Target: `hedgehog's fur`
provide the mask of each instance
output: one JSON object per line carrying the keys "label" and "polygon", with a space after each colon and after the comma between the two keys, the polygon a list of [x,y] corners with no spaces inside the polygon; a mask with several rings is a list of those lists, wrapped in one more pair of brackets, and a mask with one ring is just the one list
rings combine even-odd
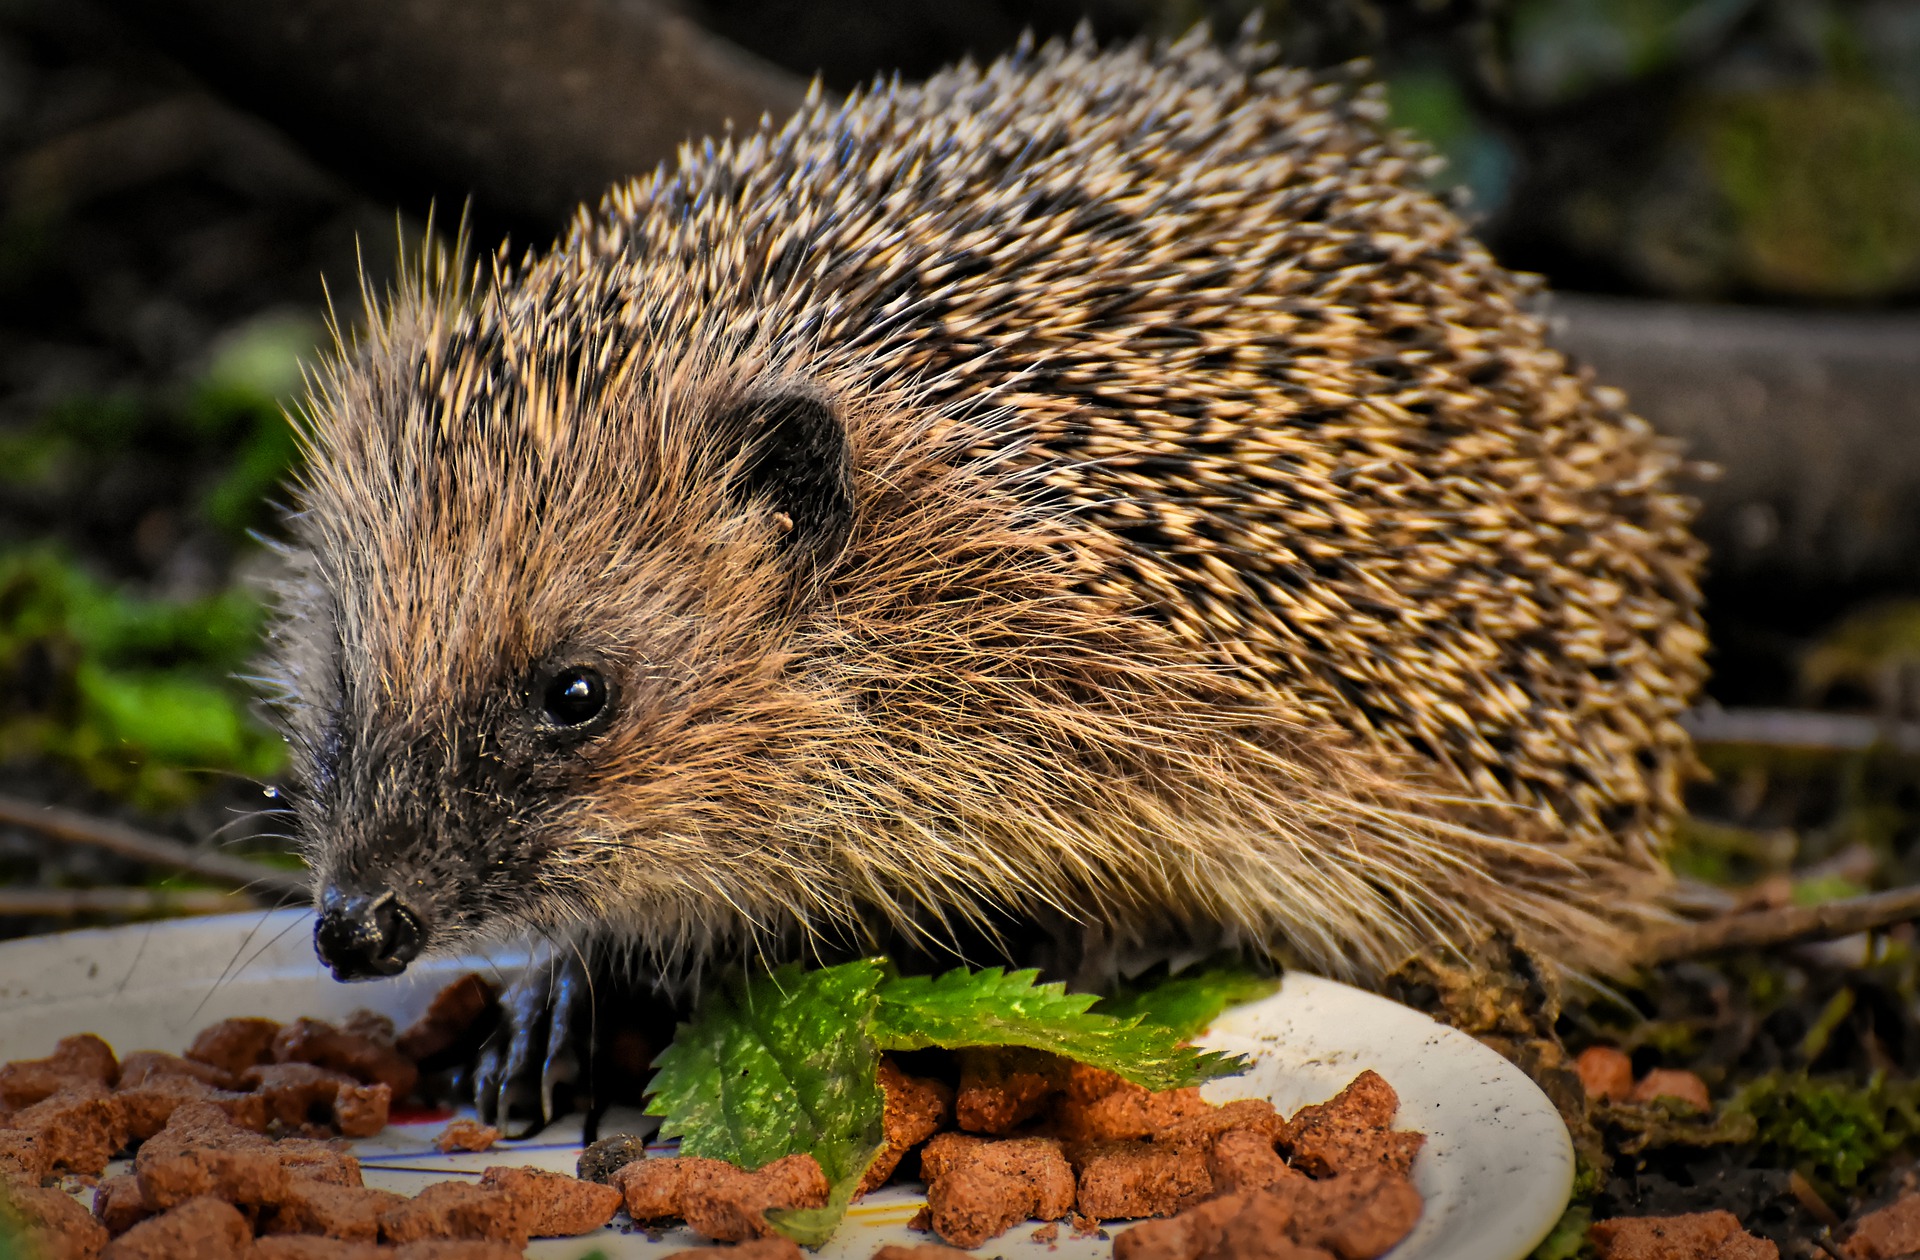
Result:
{"label": "hedgehog's fur", "polygon": [[[370,331],[315,380],[291,582],[275,641],[312,865],[327,884],[392,888],[418,907],[440,949],[531,926],[700,960],[724,945],[940,933],[1030,917],[1092,924],[1119,943],[1214,927],[1342,976],[1375,977],[1418,948],[1504,929],[1575,970],[1615,969],[1660,905],[1662,838],[1691,758],[1677,718],[1703,675],[1688,502],[1669,489],[1677,454],[1545,344],[1531,284],[1500,269],[1423,183],[1432,160],[1409,139],[1384,132],[1378,92],[1275,65],[1271,47],[1195,38],[1101,53],[1084,39],[806,107],[793,120],[683,154],[678,167],[614,190],[552,253],[466,281],[444,256],[374,310]],[[825,407],[845,430],[851,512],[841,534],[737,489],[747,457],[736,417],[786,405]],[[547,742],[525,710],[529,677],[576,654],[603,663],[621,690],[612,725],[577,747]]]}

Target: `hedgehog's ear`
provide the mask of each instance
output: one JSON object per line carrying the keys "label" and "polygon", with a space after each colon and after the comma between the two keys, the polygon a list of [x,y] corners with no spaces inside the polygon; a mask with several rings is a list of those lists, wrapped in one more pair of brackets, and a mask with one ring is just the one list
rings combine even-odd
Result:
{"label": "hedgehog's ear", "polygon": [[717,428],[722,442],[735,445],[745,454],[728,492],[744,501],[760,500],[782,516],[785,532],[782,548],[808,577],[814,575],[837,558],[851,534],[853,510],[851,464],[845,428],[840,417],[825,400],[807,393],[784,392],[750,396],[726,412]]}

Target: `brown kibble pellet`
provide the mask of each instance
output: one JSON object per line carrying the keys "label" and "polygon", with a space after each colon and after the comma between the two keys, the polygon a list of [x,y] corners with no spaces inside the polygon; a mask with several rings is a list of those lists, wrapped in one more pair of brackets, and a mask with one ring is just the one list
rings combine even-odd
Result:
{"label": "brown kibble pellet", "polygon": [[0,1189],[0,1226],[25,1246],[24,1254],[40,1260],[93,1260],[108,1241],[109,1231],[67,1193],[53,1188],[11,1186]]}
{"label": "brown kibble pellet", "polygon": [[1019,1124],[1042,1113],[1054,1095],[1065,1088],[1069,1079],[1067,1063],[1054,1055],[1023,1047],[979,1047],[959,1051],[960,1075],[955,1100],[955,1115],[958,1126],[965,1131],[993,1135],[1006,1134]]}
{"label": "brown kibble pellet", "polygon": [[189,1102],[205,1102],[217,1106],[241,1127],[258,1132],[267,1130],[269,1115],[266,1100],[257,1094],[225,1090],[187,1075],[151,1075],[131,1087],[124,1085],[113,1094],[123,1108],[130,1141],[144,1141],[164,1128],[177,1108]]}
{"label": "brown kibble pellet", "polygon": [[1842,1246],[1843,1252],[1852,1260],[1891,1260],[1920,1251],[1920,1192],[1908,1192],[1889,1205],[1860,1217]]}
{"label": "brown kibble pellet", "polygon": [[159,1078],[185,1077],[222,1090],[235,1090],[239,1085],[238,1077],[214,1065],[158,1051],[145,1050],[129,1053],[121,1063],[117,1086],[121,1092]]}
{"label": "brown kibble pellet", "polygon": [[683,1156],[636,1160],[616,1170],[610,1175],[608,1184],[621,1192],[629,1214],[635,1222],[645,1223],[669,1220],[680,1217],[682,1191],[694,1175],[723,1175],[719,1170],[733,1168],[722,1161]]}
{"label": "brown kibble pellet", "polygon": [[95,1189],[92,1210],[93,1215],[113,1236],[122,1233],[155,1212],[141,1195],[136,1177],[131,1174],[122,1174],[103,1180]]}
{"label": "brown kibble pellet", "polygon": [[413,1061],[399,1052],[391,1042],[343,1030],[323,1021],[303,1018],[279,1029],[270,1049],[275,1063],[303,1062],[346,1074],[364,1085],[385,1084],[394,1098],[406,1099],[418,1082],[418,1070]]}
{"label": "brown kibble pellet", "polygon": [[1371,1145],[1368,1139],[1372,1133],[1389,1130],[1398,1106],[1397,1096],[1378,1074],[1367,1069],[1327,1102],[1304,1107],[1288,1122],[1285,1139],[1293,1151],[1295,1165],[1316,1178],[1344,1172],[1357,1163],[1355,1145]]}
{"label": "brown kibble pellet", "polygon": [[1244,1129],[1256,1132],[1275,1142],[1283,1140],[1289,1131],[1287,1122],[1276,1112],[1271,1103],[1263,1099],[1237,1100],[1190,1115],[1150,1134],[1150,1138],[1156,1145],[1193,1146],[1204,1151],[1210,1149],[1222,1134]]}
{"label": "brown kibble pellet", "polygon": [[364,1184],[358,1160],[337,1139],[324,1141],[300,1138],[284,1138],[275,1143],[274,1149],[291,1176],[347,1186],[359,1186]]}
{"label": "brown kibble pellet", "polygon": [[773,1208],[818,1207],[826,1203],[829,1187],[822,1169],[810,1155],[796,1155],[777,1160],[752,1173],[722,1161],[692,1157],[636,1160],[612,1174],[611,1185],[621,1191],[630,1216],[638,1222],[684,1219],[693,1230],[720,1241],[738,1241],[771,1234],[763,1213]]}
{"label": "brown kibble pellet", "polygon": [[531,1168],[494,1166],[486,1168],[480,1182],[531,1206],[528,1230],[533,1237],[571,1237],[589,1232],[606,1224],[623,1203],[622,1193],[611,1186],[578,1180],[565,1174]]}
{"label": "brown kibble pellet", "polygon": [[1635,1103],[1650,1103],[1659,1098],[1673,1098],[1689,1104],[1702,1112],[1712,1109],[1711,1099],[1704,1081],[1696,1074],[1690,1071],[1671,1069],[1652,1069],[1635,1086],[1630,1097]]}
{"label": "brown kibble pellet", "polygon": [[1235,1129],[1222,1134],[1217,1138],[1207,1156],[1207,1167],[1215,1194],[1268,1189],[1286,1179],[1305,1175],[1289,1167],[1276,1150],[1274,1142],[1268,1135],[1251,1129]]}
{"label": "brown kibble pellet", "polygon": [[749,1174],[723,1164],[731,1175],[691,1177],[681,1191],[681,1215],[692,1230],[720,1241],[739,1241],[770,1236],[773,1232],[764,1215],[774,1208],[813,1208],[825,1205],[831,1189],[823,1171],[812,1155],[796,1154],[778,1159]]}
{"label": "brown kibble pellet", "polygon": [[427,1011],[395,1039],[396,1050],[416,1063],[430,1062],[457,1048],[493,1010],[497,1001],[497,991],[478,974],[469,973],[442,988],[432,1000]]}
{"label": "brown kibble pellet", "polygon": [[472,1119],[458,1118],[449,1123],[434,1139],[434,1146],[443,1153],[462,1151],[478,1153],[491,1149],[500,1139],[500,1130]]}
{"label": "brown kibble pellet", "polygon": [[1115,1142],[1144,1137],[1214,1109],[1192,1087],[1155,1093],[1109,1072],[1075,1063],[1070,1069],[1064,1091],[1053,1101],[1050,1118],[1052,1131],[1067,1142]]}
{"label": "brown kibble pellet", "polygon": [[1734,1214],[1721,1210],[1674,1216],[1614,1218],[1593,1223],[1588,1232],[1598,1260],[1779,1260],[1778,1248],[1770,1241],[1747,1234]]}
{"label": "brown kibble pellet", "polygon": [[79,1084],[91,1084],[109,1088],[118,1080],[119,1067],[112,1050],[102,1039],[90,1033],[60,1039],[51,1055],[40,1059],[11,1061],[0,1066],[0,1112],[23,1109]]}
{"label": "brown kibble pellet", "polygon": [[856,1199],[887,1182],[907,1152],[952,1122],[954,1111],[954,1090],[943,1082],[910,1076],[900,1070],[890,1058],[882,1057],[877,1078],[884,1092],[883,1134],[886,1146],[867,1171],[855,1192]]}
{"label": "brown kibble pellet", "polygon": [[921,1155],[921,1179],[929,1183],[945,1175],[958,1163],[971,1158],[971,1153],[987,1143],[989,1139],[969,1134],[950,1131],[938,1134],[928,1142]]}
{"label": "brown kibble pellet", "polygon": [[1222,1260],[1227,1257],[1256,1256],[1292,1260],[1373,1260],[1405,1238],[1422,1210],[1419,1197],[1405,1178],[1389,1172],[1374,1171],[1317,1182],[1302,1176],[1282,1183],[1278,1190],[1230,1194],[1204,1202],[1174,1218],[1140,1224],[1118,1235],[1114,1249],[1115,1260]]}
{"label": "brown kibble pellet", "polygon": [[143,1145],[136,1159],[136,1167],[143,1162],[200,1148],[243,1149],[271,1145],[270,1140],[259,1133],[237,1125],[228,1113],[213,1103],[195,1100],[181,1103],[172,1113],[163,1129]]}
{"label": "brown kibble pellet", "polygon": [[242,1260],[251,1245],[252,1233],[247,1221],[233,1205],[214,1198],[196,1198],[140,1223],[106,1245],[101,1260],[238,1260]]}
{"label": "brown kibble pellet", "polygon": [[47,1150],[38,1135],[8,1128],[0,1128],[0,1189],[13,1185],[38,1187],[47,1174],[49,1161]]}
{"label": "brown kibble pellet", "polygon": [[203,1150],[224,1151],[269,1151],[292,1177],[304,1177],[342,1185],[362,1185],[358,1161],[351,1154],[330,1143],[298,1138],[274,1140],[237,1125],[217,1106],[198,1101],[184,1103],[174,1111],[165,1128],[142,1146],[135,1160],[135,1172],[159,1160]]}
{"label": "brown kibble pellet", "polygon": [[366,1008],[358,1008],[338,1026],[344,1031],[355,1036],[366,1038],[382,1045],[392,1047],[396,1040],[396,1028],[394,1020],[389,1015]]}
{"label": "brown kibble pellet", "polygon": [[334,1103],[342,1090],[357,1088],[359,1083],[346,1074],[304,1063],[260,1064],[242,1073],[242,1082],[265,1099],[271,1118],[288,1127],[311,1123],[330,1123],[334,1117]]}
{"label": "brown kibble pellet", "polygon": [[1319,1198],[1320,1228],[1313,1232],[1303,1231],[1302,1241],[1327,1248],[1342,1260],[1373,1260],[1397,1244],[1415,1226],[1424,1207],[1419,1195],[1404,1174],[1371,1172],[1340,1178],[1334,1183],[1288,1183],[1289,1188],[1310,1185],[1323,1192]]}
{"label": "brown kibble pellet", "polygon": [[[1223,1225],[1246,1207],[1252,1195],[1228,1195],[1202,1203],[1177,1217],[1146,1221],[1119,1233],[1113,1241],[1114,1260],[1199,1260],[1211,1250],[1219,1238]],[[1283,1233],[1267,1241],[1277,1249],[1291,1245],[1291,1240]]]}
{"label": "brown kibble pellet", "polygon": [[292,1062],[256,1066],[243,1073],[242,1080],[264,1100],[270,1117],[288,1128],[330,1124],[346,1137],[370,1137],[380,1132],[388,1122],[392,1093],[385,1084],[361,1085],[351,1075],[306,1063]]}
{"label": "brown kibble pellet", "polygon": [[491,1239],[524,1248],[535,1207],[491,1187],[464,1181],[444,1181],[430,1184],[413,1197],[382,1214],[380,1221],[381,1236],[388,1242],[402,1243],[439,1238]]}
{"label": "brown kibble pellet", "polygon": [[342,1087],[335,1096],[333,1106],[333,1124],[345,1138],[373,1137],[386,1127],[390,1111],[392,1092],[386,1084],[377,1083],[371,1085]]}
{"label": "brown kibble pellet", "polygon": [[482,1240],[458,1239],[428,1239],[405,1244],[390,1252],[391,1260],[522,1260],[521,1249],[505,1243]]}
{"label": "brown kibble pellet", "polygon": [[930,1141],[922,1158],[923,1173],[927,1176],[929,1219],[933,1231],[946,1242],[962,1248],[974,1248],[1023,1220],[1035,1217],[1045,1220],[1060,1219],[1073,1210],[1076,1190],[1073,1172],[1057,1139],[1029,1138],[987,1141],[958,1134],[943,1134]]}
{"label": "brown kibble pellet", "polygon": [[1316,1178],[1371,1171],[1407,1172],[1425,1137],[1418,1133],[1393,1131],[1390,1126],[1398,1107],[1397,1095],[1377,1073],[1367,1069],[1330,1101],[1304,1108],[1288,1122],[1285,1139],[1290,1149],[1292,1166]]}
{"label": "brown kibble pellet", "polygon": [[8,1123],[12,1129],[35,1136],[44,1164],[44,1173],[66,1172],[98,1176],[128,1141],[126,1111],[121,1102],[102,1085],[94,1081],[76,1080],[60,1091],[16,1113]]}
{"label": "brown kibble pellet", "polygon": [[288,1193],[291,1177],[269,1145],[250,1149],[217,1149],[205,1147],[149,1159],[143,1151],[134,1168],[141,1197],[152,1209],[165,1210],[196,1197],[209,1196],[255,1208],[279,1201]]}
{"label": "brown kibble pellet", "polygon": [[248,1068],[271,1062],[271,1047],[280,1027],[276,1021],[258,1018],[238,1018],[221,1021],[202,1030],[185,1053],[186,1058],[213,1065],[236,1079]]}
{"label": "brown kibble pellet", "polygon": [[1220,1221],[1217,1235],[1206,1252],[1208,1256],[1273,1256],[1285,1260],[1358,1260],[1358,1256],[1351,1256],[1300,1240],[1288,1230],[1298,1231],[1302,1224],[1294,1216],[1295,1207],[1281,1196],[1254,1193],[1238,1211]]}
{"label": "brown kibble pellet", "polygon": [[1175,1215],[1211,1195],[1213,1188],[1206,1152],[1188,1145],[1172,1146],[1143,1142],[1104,1144],[1076,1154],[1074,1161],[1078,1173],[1077,1210],[1097,1221]]}
{"label": "brown kibble pellet", "polygon": [[365,1186],[342,1186],[305,1178],[291,1178],[281,1194],[261,1216],[258,1230],[263,1234],[319,1235],[341,1240],[371,1243],[379,1239],[381,1217],[407,1202],[404,1195]]}
{"label": "brown kibble pellet", "polygon": [[392,1260],[397,1252],[370,1243],[349,1241],[312,1235],[274,1235],[256,1239],[245,1254],[246,1260]]}
{"label": "brown kibble pellet", "polygon": [[1630,1057],[1615,1047],[1596,1045],[1584,1050],[1575,1060],[1575,1068],[1587,1096],[1594,1101],[1618,1102],[1629,1098],[1634,1089],[1634,1075]]}

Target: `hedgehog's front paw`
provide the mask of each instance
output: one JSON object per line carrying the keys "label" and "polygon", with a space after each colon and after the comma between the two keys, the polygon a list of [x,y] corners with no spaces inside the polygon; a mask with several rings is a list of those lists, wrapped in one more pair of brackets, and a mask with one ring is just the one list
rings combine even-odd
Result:
{"label": "hedgehog's front paw", "polygon": [[580,1046],[593,1035],[592,982],[584,962],[570,953],[546,965],[535,964],[510,985],[502,997],[502,1019],[481,1049],[473,1070],[474,1099],[482,1121],[506,1127],[516,1114],[530,1116],[530,1126],[513,1137],[527,1137],[545,1127],[554,1117],[556,1092],[582,1084]]}

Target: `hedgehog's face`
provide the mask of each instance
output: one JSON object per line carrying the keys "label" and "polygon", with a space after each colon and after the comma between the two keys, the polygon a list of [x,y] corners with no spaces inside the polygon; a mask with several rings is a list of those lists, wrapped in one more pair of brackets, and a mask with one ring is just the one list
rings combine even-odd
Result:
{"label": "hedgehog's face", "polygon": [[370,458],[403,474],[369,495],[365,469],[319,459],[300,522],[312,578],[280,625],[282,663],[292,685],[297,813],[319,884],[316,950],[342,980],[399,973],[414,957],[509,934],[649,919],[684,936],[717,907],[753,899],[755,835],[772,830],[783,780],[800,774],[790,750],[813,719],[789,672],[788,636],[851,530],[850,478],[843,429],[833,406],[804,393],[733,391],[714,401],[684,403],[672,423],[637,422],[629,408],[615,431],[580,424],[533,450],[526,443],[453,449],[396,426]]}

